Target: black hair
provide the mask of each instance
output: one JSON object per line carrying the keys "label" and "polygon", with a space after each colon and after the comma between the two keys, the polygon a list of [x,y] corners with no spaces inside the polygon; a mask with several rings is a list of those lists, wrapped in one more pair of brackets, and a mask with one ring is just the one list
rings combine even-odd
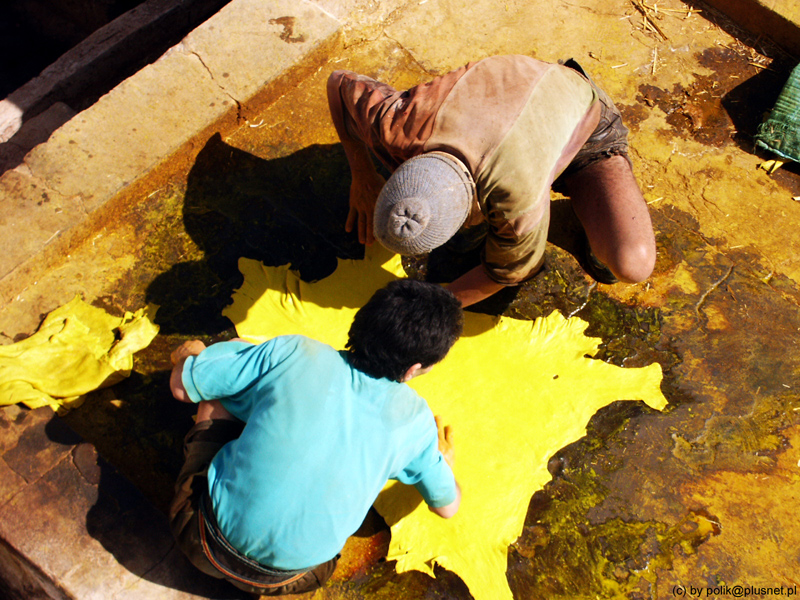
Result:
{"label": "black hair", "polygon": [[438,285],[411,279],[398,279],[379,290],[357,313],[350,328],[346,347],[351,365],[376,378],[384,377],[396,381],[401,381],[408,369],[419,362],[424,368],[434,365],[443,359],[463,331],[463,313],[460,302],[450,291]]}

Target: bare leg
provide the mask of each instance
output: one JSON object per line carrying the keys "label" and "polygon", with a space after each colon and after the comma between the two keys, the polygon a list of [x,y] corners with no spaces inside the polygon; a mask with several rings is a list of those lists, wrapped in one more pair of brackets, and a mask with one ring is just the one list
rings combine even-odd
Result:
{"label": "bare leg", "polygon": [[238,420],[232,414],[225,409],[219,400],[212,400],[210,401],[203,401],[198,404],[197,416],[196,423],[207,420]]}
{"label": "bare leg", "polygon": [[621,156],[614,156],[591,164],[568,178],[565,182],[566,190],[571,199],[575,212],[583,226],[593,252],[597,259],[607,266],[620,281],[631,283],[643,281],[649,277],[655,264],[656,250],[651,220],[646,204],[627,160]]}

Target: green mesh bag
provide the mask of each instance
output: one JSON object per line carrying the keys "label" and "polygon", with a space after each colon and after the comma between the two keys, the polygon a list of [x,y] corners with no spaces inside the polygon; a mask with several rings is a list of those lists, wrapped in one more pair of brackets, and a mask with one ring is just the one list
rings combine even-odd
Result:
{"label": "green mesh bag", "polygon": [[793,69],[787,82],[781,92],[772,111],[767,119],[759,125],[755,139],[758,146],[767,149],[783,158],[800,162],[800,64]]}

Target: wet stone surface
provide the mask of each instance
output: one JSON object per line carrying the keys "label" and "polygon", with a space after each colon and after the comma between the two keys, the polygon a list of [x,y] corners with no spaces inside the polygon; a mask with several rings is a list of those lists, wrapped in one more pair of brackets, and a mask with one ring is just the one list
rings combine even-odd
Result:
{"label": "wet stone surface", "polygon": [[[658,362],[664,371],[663,391],[670,404],[662,414],[623,397],[597,413],[588,425],[586,436],[558,452],[548,464],[553,480],[532,497],[522,534],[509,550],[508,579],[516,598],[666,598],[675,584],[712,585],[746,580],[749,585],[789,585],[798,572],[800,537],[794,513],[800,488],[800,402],[798,398],[800,298],[796,283],[772,265],[785,258],[741,241],[711,221],[719,216],[703,186],[741,187],[743,154],[752,152],[752,135],[760,117],[778,94],[784,67],[737,43],[696,52],[696,69],[710,71],[687,80],[642,78],[619,106],[640,145],[635,157],[656,230],[659,255],[653,278],[640,286],[598,285],[585,275],[574,258],[578,230],[567,201],[555,196],[545,269],[534,279],[473,308],[478,311],[532,320],[556,310],[588,321],[587,335],[602,339],[598,358],[627,368]],[[190,428],[193,408],[173,401],[168,392],[169,351],[184,340],[199,337],[209,344],[236,335],[221,311],[242,281],[236,263],[242,255],[271,265],[290,264],[308,281],[331,274],[338,258],[359,258],[363,249],[343,231],[350,176],[341,147],[334,143],[322,94],[329,64],[308,82],[230,135],[210,138],[185,174],[159,182],[147,199],[119,219],[83,256],[105,253],[113,263],[104,273],[113,283],[92,302],[116,313],[154,301],[162,334],[136,357],[135,373],[122,383],[92,395],[64,420],[164,512],[181,462],[182,436]],[[456,576],[437,567],[435,580],[416,572],[398,575],[384,558],[390,535],[377,515],[371,514],[358,534],[349,541],[334,579],[324,588],[323,598],[470,598],[468,590]],[[368,50],[352,49],[347,59],[410,85],[426,77],[423,68],[398,47],[372,54],[389,57],[377,67]],[[404,263],[409,275],[443,283],[476,264],[476,255],[439,254]],[[764,202],[787,202],[800,190],[800,172],[790,164],[770,178],[788,198],[767,198]],[[653,134],[653,119],[665,120]]]}
{"label": "wet stone surface", "polygon": [[[673,570],[677,561],[697,560],[698,549],[719,534],[720,518],[687,499],[685,490],[698,486],[707,472],[773,473],[777,454],[788,446],[783,431],[797,422],[797,399],[786,387],[800,368],[798,358],[772,342],[784,332],[800,329],[797,290],[780,276],[766,281],[746,267],[750,261],[743,250],[729,257],[716,252],[710,242],[692,234],[692,217],[675,210],[653,214],[662,244],[658,270],[665,273],[683,266],[691,267],[693,285],[682,287],[673,279],[663,305],[620,300],[584,275],[570,253],[554,244],[548,248],[546,268],[536,279],[477,310],[531,320],[554,310],[579,316],[591,323],[587,334],[603,339],[598,358],[628,367],[660,362],[665,374],[664,389],[672,409],[662,416],[639,404],[622,400],[595,415],[586,437],[565,449],[549,463],[555,480],[532,498],[525,529],[509,554],[509,581],[519,597],[575,597],[576,593],[647,598],[654,595],[659,572]],[[288,230],[260,214],[258,222],[242,209],[208,207],[218,189],[235,198],[230,181],[244,189],[241,207],[266,192],[237,168],[226,177],[224,165],[205,164],[204,173],[223,173],[220,181],[208,176],[184,207],[188,240],[173,233],[179,221],[152,229],[141,249],[143,262],[153,261],[152,249],[169,247],[167,240],[184,239],[179,246],[197,260],[174,265],[149,284],[144,297],[163,302],[162,335],[137,357],[137,370],[127,381],[93,395],[66,420],[165,511],[169,501],[172,482],[181,464],[181,436],[190,427],[192,408],[172,401],[167,388],[168,351],[182,340],[197,335],[209,342],[234,336],[234,330],[217,316],[239,281],[234,259],[241,249],[275,265],[294,258],[319,270],[310,274],[322,277],[332,258],[357,252],[359,247],[342,235],[336,245],[320,244],[312,227],[307,241],[293,228],[286,244],[279,236]],[[388,545],[388,534],[378,521],[348,544],[347,560],[326,592],[336,599],[352,597],[353,590],[378,597],[414,598],[439,593],[451,598],[470,597],[457,577],[442,571],[434,582],[420,573],[396,575],[392,564],[381,561]],[[444,259],[432,274],[428,263],[407,264],[410,275],[444,281],[474,264],[466,256],[460,265]],[[139,266],[121,280],[120,293],[141,298]],[[297,177],[320,178],[320,171],[299,167]],[[306,263],[308,251],[329,254]],[[159,277],[182,284],[159,287]],[[341,220],[328,218],[319,228],[336,223]],[[265,244],[281,249],[273,257]],[[345,167],[339,156],[337,179]],[[248,235],[263,246],[243,241]],[[704,558],[716,570],[714,556]],[[637,293],[647,298],[646,284]]]}
{"label": "wet stone surface", "polygon": [[[663,89],[649,83],[640,84],[636,98],[637,102],[649,108],[655,108],[662,111],[672,129],[669,135],[686,135],[705,145],[720,147],[734,141],[749,145],[752,150],[752,138],[763,114],[771,109],[792,67],[790,63],[770,62],[752,50],[739,44],[734,47],[714,48],[703,51],[698,57],[698,64],[714,72],[710,75],[696,75],[690,86],[675,83],[671,89]],[[646,113],[632,110],[630,114],[626,114],[626,122],[633,124]],[[750,78],[741,75],[754,67],[758,73]]]}

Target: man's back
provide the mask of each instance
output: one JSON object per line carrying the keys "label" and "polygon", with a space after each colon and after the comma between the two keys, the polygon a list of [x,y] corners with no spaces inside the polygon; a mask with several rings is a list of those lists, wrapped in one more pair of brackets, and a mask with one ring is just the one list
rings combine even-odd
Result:
{"label": "man's back", "polygon": [[330,559],[358,527],[388,477],[420,484],[434,503],[446,501],[455,488],[452,473],[438,453],[436,425],[425,401],[404,384],[371,377],[351,367],[344,353],[302,336],[283,336],[257,346],[241,342],[217,344],[187,364],[183,379],[190,396],[219,397],[227,410],[247,423],[242,434],[219,452],[209,468],[209,490],[220,531],[237,550],[258,562],[282,569],[307,568]]}
{"label": "man's back", "polygon": [[437,151],[447,153],[462,161],[475,182],[477,202],[468,219],[475,225],[478,220],[487,220],[489,226],[483,253],[483,265],[493,281],[507,286],[526,280],[539,269],[547,232],[550,192],[553,181],[566,167],[596,126],[599,109],[592,110],[598,96],[587,79],[573,69],[522,55],[488,57],[402,92],[346,70],[334,73],[329,84],[330,109],[338,132],[356,137],[393,171],[413,156]]}

